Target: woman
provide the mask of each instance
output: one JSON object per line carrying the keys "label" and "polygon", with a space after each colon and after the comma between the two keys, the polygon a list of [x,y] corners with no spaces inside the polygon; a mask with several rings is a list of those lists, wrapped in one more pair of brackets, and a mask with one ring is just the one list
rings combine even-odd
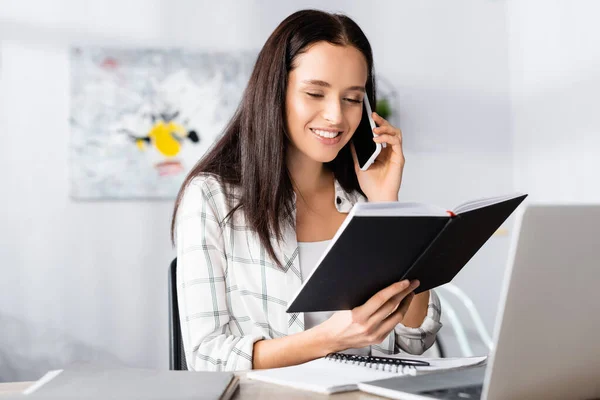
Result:
{"label": "woman", "polygon": [[287,304],[309,274],[353,205],[360,201],[397,201],[404,167],[401,132],[374,112],[376,142],[388,144],[367,172],[357,168],[356,155],[350,141],[361,120],[364,95],[375,105],[375,82],[370,44],[360,28],[346,16],[310,10],[293,13],[277,27],[261,50],[238,109],[221,138],[193,169],[183,184],[176,201],[171,232],[177,246],[178,266],[177,281],[182,333],[189,370],[237,370],[280,367],[298,364],[335,352],[343,351],[358,354],[383,355],[404,351],[419,355],[432,344],[441,326],[439,300],[431,290],[414,295],[418,282],[399,282],[379,292],[363,305],[352,310],[333,313],[285,314]]}

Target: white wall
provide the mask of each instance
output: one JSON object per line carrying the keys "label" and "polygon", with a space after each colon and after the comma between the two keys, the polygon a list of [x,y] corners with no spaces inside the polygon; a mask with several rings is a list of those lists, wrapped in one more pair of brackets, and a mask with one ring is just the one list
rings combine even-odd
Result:
{"label": "white wall", "polygon": [[600,2],[578,0],[566,2],[558,1],[510,1],[507,9],[509,25],[511,90],[514,143],[514,181],[518,190],[530,193],[532,200],[545,202],[550,201],[600,203],[600,43],[600,28],[597,18],[600,13]]}
{"label": "white wall", "polygon": [[[238,1],[229,0],[216,2],[143,0],[80,2],[75,0],[33,1],[0,1],[0,139],[0,181],[2,185],[0,232],[0,381],[36,379],[49,368],[59,367],[73,360],[113,361],[133,366],[167,368],[168,362],[166,284],[167,265],[174,254],[167,239],[172,202],[74,202],[69,199],[68,50],[69,43],[114,46],[182,46],[194,48],[226,49],[259,48],[279,22],[296,9],[319,6],[322,2]],[[400,123],[405,135],[407,163],[402,192],[403,200],[420,200],[449,207],[474,197],[504,193],[512,190],[512,146],[509,121],[509,83],[505,4],[499,1],[461,1],[451,2],[380,1],[374,5],[359,1],[328,1],[329,10],[342,10],[357,20],[373,44],[377,71],[395,84],[401,107]],[[488,328],[492,327],[506,255],[508,236],[493,237],[456,280],[471,295],[481,309]]]}

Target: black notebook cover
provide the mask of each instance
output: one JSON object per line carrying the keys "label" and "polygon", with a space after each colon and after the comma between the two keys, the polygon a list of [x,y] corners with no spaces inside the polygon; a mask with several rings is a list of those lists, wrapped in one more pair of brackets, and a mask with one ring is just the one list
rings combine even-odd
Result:
{"label": "black notebook cover", "polygon": [[527,196],[523,195],[511,199],[453,216],[354,216],[287,309],[287,313],[347,310],[362,305],[380,290],[401,279],[418,279],[421,283],[416,293],[431,289],[451,281],[454,277],[475,254]]}

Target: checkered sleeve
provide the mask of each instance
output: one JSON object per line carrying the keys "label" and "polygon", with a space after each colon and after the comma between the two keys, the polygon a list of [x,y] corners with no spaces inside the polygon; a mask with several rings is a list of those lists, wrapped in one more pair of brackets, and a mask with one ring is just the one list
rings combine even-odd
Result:
{"label": "checkered sleeve", "polygon": [[178,263],[177,272],[177,289],[182,337],[189,370],[221,371],[252,370],[253,343],[265,337],[255,335],[236,336],[231,333],[229,323],[231,318],[227,303],[225,274],[227,258],[223,238],[223,231],[218,203],[223,200],[213,193],[202,178],[196,178],[187,187],[178,210],[176,225],[176,238]]}
{"label": "checkered sleeve", "polygon": [[417,328],[412,328],[406,327],[402,324],[398,324],[395,328],[397,350],[401,350],[408,353],[418,355],[423,354],[426,350],[432,346],[435,341],[438,332],[442,326],[440,322],[441,312],[440,300],[434,290],[430,290],[430,295],[427,314],[421,326]]}

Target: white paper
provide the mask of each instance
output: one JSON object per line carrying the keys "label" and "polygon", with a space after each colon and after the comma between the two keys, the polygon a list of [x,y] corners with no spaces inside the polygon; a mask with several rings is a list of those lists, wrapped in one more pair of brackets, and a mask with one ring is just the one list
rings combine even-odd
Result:
{"label": "white paper", "polygon": [[247,373],[247,378],[286,386],[298,389],[328,394],[347,391],[357,390],[358,383],[406,375],[417,375],[441,370],[456,369],[477,365],[484,363],[487,357],[451,358],[428,358],[399,354],[392,356],[385,356],[389,358],[407,358],[426,361],[432,366],[412,368],[406,367],[399,372],[382,370],[383,366],[378,369],[321,358],[295,366],[263,370],[255,370]]}

